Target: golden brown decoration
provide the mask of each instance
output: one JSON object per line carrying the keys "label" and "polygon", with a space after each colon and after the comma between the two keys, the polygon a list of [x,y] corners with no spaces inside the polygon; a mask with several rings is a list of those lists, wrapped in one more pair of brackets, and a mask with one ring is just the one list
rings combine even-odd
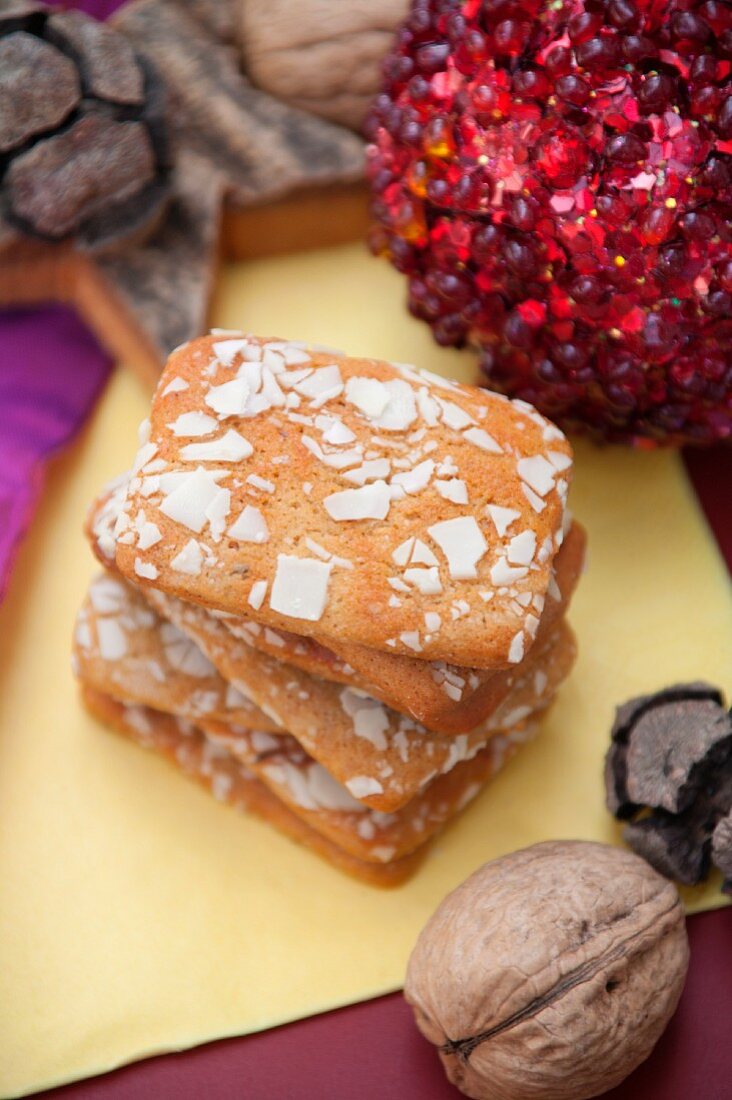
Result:
{"label": "golden brown decoration", "polygon": [[683,988],[688,962],[688,943],[678,891],[638,857],[611,846],[581,841],[549,841],[505,856],[484,865],[443,901],[422,932],[409,961],[405,991],[420,1030],[437,1048],[450,1081],[475,1100],[586,1100],[614,1087],[647,1057],[673,1014]]}

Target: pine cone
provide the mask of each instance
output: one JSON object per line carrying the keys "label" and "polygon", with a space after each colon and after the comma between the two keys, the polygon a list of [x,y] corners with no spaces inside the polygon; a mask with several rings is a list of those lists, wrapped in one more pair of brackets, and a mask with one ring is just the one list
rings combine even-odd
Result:
{"label": "pine cone", "polygon": [[144,239],[157,225],[168,201],[170,168],[163,120],[161,84],[148,62],[144,61],[118,31],[78,12],[54,12],[41,5],[20,0],[5,0],[0,6],[0,213],[9,226],[25,235],[55,242],[72,238],[78,247],[95,252],[106,251],[123,242]]}

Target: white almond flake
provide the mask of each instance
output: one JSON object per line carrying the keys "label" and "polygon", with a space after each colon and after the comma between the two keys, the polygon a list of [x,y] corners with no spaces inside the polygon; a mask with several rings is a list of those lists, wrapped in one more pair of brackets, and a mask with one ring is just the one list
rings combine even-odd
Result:
{"label": "white almond flake", "polygon": [[160,511],[174,521],[183,525],[199,535],[208,520],[207,511],[221,491],[216,483],[215,476],[198,466],[195,471],[185,476],[174,490],[165,497],[160,505]]}
{"label": "white almond flake", "polygon": [[[419,380],[425,380],[441,388],[456,391],[459,389],[459,384],[453,380],[426,369],[422,368],[417,371]],[[407,367],[410,365],[402,365]]]}
{"label": "white almond flake", "polygon": [[388,607],[399,608],[402,606],[402,602],[396,595],[390,595],[388,602]]}
{"label": "white almond flake", "polygon": [[399,577],[388,577],[387,582],[394,590],[406,593],[409,593],[409,587]]}
{"label": "white almond flake", "polygon": [[459,431],[475,423],[474,419],[459,406],[454,403],[441,398],[436,399],[442,411],[442,421],[448,427],[454,430]]}
{"label": "white almond flake", "polygon": [[400,380],[391,380],[383,384],[389,393],[389,401],[382,413],[375,421],[375,426],[383,431],[392,432],[406,431],[417,418],[416,400],[414,391],[408,383]]}
{"label": "white almond flake", "polygon": [[355,406],[362,413],[370,419],[377,420],[387,407],[390,397],[389,391],[384,383],[376,379],[364,377],[352,377],[347,380],[345,391],[346,400]]}
{"label": "white almond flake", "polygon": [[391,494],[388,485],[382,479],[357,489],[349,489],[331,494],[323,499],[323,504],[330,517],[338,521],[354,521],[366,519],[384,519],[388,514],[391,502]]}
{"label": "white almond flake", "polygon": [[332,554],[314,540],[307,536],[304,541],[307,548],[311,550],[315,555],[323,560],[328,561],[332,559]]}
{"label": "white almond flake", "polygon": [[246,505],[236,520],[229,528],[227,534],[231,537],[239,541],[261,544],[269,540],[269,530],[263,515],[257,508],[250,505]]}
{"label": "white almond flake", "polygon": [[438,594],[443,591],[437,567],[418,567],[405,569],[404,580],[415,586],[421,593],[427,595]]}
{"label": "white almond flake", "polygon": [[222,418],[234,416],[240,416],[244,414],[251,391],[249,384],[245,378],[235,378],[221,385],[210,387],[204,399],[205,403],[211,408]]}
{"label": "white almond flake", "polygon": [[284,358],[287,365],[292,366],[311,362],[311,356],[300,346],[293,343],[287,343],[279,349]]}
{"label": "white almond flake", "polygon": [[391,471],[391,465],[389,460],[385,458],[380,458],[366,461],[361,465],[342,474],[342,476],[347,480],[359,485],[363,485],[370,480],[387,478]]}
{"label": "white almond flake", "polygon": [[167,425],[176,437],[198,437],[211,434],[218,429],[218,423],[215,419],[200,412],[190,412],[182,414],[174,421]]}
{"label": "white almond flake", "polygon": [[330,453],[324,452],[320,444],[309,436],[304,434],[300,438],[303,444],[318,460],[335,469],[341,469],[361,463],[363,450],[360,445],[347,451],[337,451]]}
{"label": "white almond flake", "polygon": [[437,426],[440,408],[435,399],[430,396],[426,388],[421,387],[417,392],[417,407],[420,415],[429,427]]}
{"label": "white almond flake", "polygon": [[554,576],[552,574],[547,589],[547,594],[558,603],[562,598],[561,592]]}
{"label": "white almond flake", "polygon": [[282,407],[286,405],[286,397],[279,385],[273,373],[266,367],[262,373],[262,395],[267,401],[270,407]]}
{"label": "white almond flake", "polygon": [[520,518],[521,514],[519,511],[513,509],[491,504],[486,506],[486,511],[493,523],[499,536],[503,537],[513,522]]}
{"label": "white almond flake", "polygon": [[524,578],[528,572],[527,567],[513,567],[509,566],[505,558],[501,557],[492,566],[490,572],[492,583],[497,587],[505,587],[520,579]]}
{"label": "white almond flake", "polygon": [[526,483],[522,482],[521,485],[521,489],[524,495],[529,502],[534,511],[541,513],[546,506],[546,502],[541,499]]}
{"label": "white almond flake", "polygon": [[514,664],[520,663],[524,655],[524,636],[523,631],[519,631],[513,638],[509,648],[508,659],[509,663]]}
{"label": "white almond flake", "polygon": [[270,493],[274,493],[276,488],[275,484],[272,482],[255,474],[250,474],[245,479],[248,484],[264,492]]}
{"label": "white almond flake", "polygon": [[441,618],[439,614],[435,612],[426,612],[424,617],[426,629],[430,632],[436,632],[441,627]]}
{"label": "white almond flake", "polygon": [[136,557],[134,563],[134,572],[139,577],[151,580],[155,580],[159,574],[157,567],[153,564],[144,562],[141,558]]}
{"label": "white almond flake", "polygon": [[393,552],[391,556],[394,563],[400,566],[405,566],[408,562],[415,542],[414,538],[410,538],[398,546]]}
{"label": "white almond flake", "polygon": [[340,699],[343,709],[352,720],[355,734],[369,741],[378,751],[384,751],[387,747],[386,733],[389,728],[389,719],[385,707],[378,701],[351,688],[344,688],[340,694]]}
{"label": "white almond flake", "polygon": [[504,453],[502,448],[490,433],[481,428],[471,428],[463,433],[463,437],[480,448],[490,453],[500,454]]}
{"label": "white almond flake", "polygon": [[271,609],[284,615],[309,621],[317,621],[321,618],[327,602],[327,592],[332,565],[313,558],[301,558],[279,553],[277,560],[277,566],[269,603]]}
{"label": "white almond flake", "polygon": [[263,602],[266,595],[268,584],[267,580],[257,580],[253,584],[248,596],[247,603],[255,610],[259,610]]}
{"label": "white almond flake", "polygon": [[186,380],[176,375],[166,386],[163,390],[161,396],[164,397],[174,393],[182,392],[188,389],[189,385]]}
{"label": "white almond flake", "polygon": [[466,482],[457,478],[444,480],[436,479],[434,484],[437,491],[443,498],[457,504],[468,504],[468,496]]}
{"label": "white almond flake", "polygon": [[434,470],[435,464],[433,460],[427,459],[416,466],[412,469],[403,473],[399,473],[392,476],[391,485],[395,484],[404,489],[406,493],[412,494],[422,491],[428,484]]}
{"label": "white almond flake", "polygon": [[509,561],[515,564],[528,566],[533,560],[536,550],[537,541],[535,533],[531,530],[526,530],[515,536],[509,541],[507,549],[507,556]]}
{"label": "white almond flake", "polygon": [[418,631],[407,631],[399,634],[399,640],[406,646],[416,652],[419,652],[423,649],[420,641],[420,636]]}
{"label": "white almond flake", "polygon": [[220,438],[201,443],[188,444],[181,448],[180,457],[185,461],[238,462],[250,456],[253,452],[253,446],[235,430],[229,430]]}
{"label": "white almond flake", "polygon": [[218,341],[213,343],[213,350],[216,357],[222,365],[227,367],[232,365],[237,354],[241,353],[248,344],[248,341],[244,339],[230,339],[232,340]]}
{"label": "white almond flake", "polygon": [[205,516],[209,522],[210,534],[215,542],[219,542],[224,532],[230,508],[231,495],[229,490],[221,488],[205,510]]}
{"label": "white almond flake", "polygon": [[554,467],[541,454],[520,459],[517,464],[517,470],[520,478],[541,497],[545,496],[554,486],[556,475]]}
{"label": "white almond flake", "polygon": [[566,453],[554,451],[548,451],[547,456],[548,460],[557,471],[561,472],[572,466],[572,458],[568,455]]}
{"label": "white almond flake", "polygon": [[279,377],[279,383],[283,388],[290,389],[295,387],[299,383],[313,374],[313,368],[310,367],[305,369],[289,371]]}
{"label": "white almond flake", "polygon": [[139,550],[143,551],[150,548],[161,540],[163,536],[158,526],[151,522],[144,522],[138,527],[139,533],[137,546]]}
{"label": "white almond flake", "polygon": [[201,545],[196,539],[190,539],[176,556],[170,563],[171,568],[177,572],[193,576],[199,576],[203,562],[203,554]]}
{"label": "white almond flake", "polygon": [[124,657],[127,651],[126,635],[119,624],[115,619],[99,619],[96,624],[97,640],[101,657],[106,661],[115,661]]}
{"label": "white almond flake", "polygon": [[543,431],[543,438],[545,442],[557,442],[566,441],[566,437],[562,431],[552,423],[544,420]]}
{"label": "white almond flake", "polygon": [[345,785],[352,795],[357,799],[363,799],[371,795],[375,795],[383,793],[383,786],[377,779],[365,776],[356,776],[346,781]]}
{"label": "white almond flake", "polygon": [[323,433],[323,438],[324,442],[335,446],[347,444],[354,442],[357,437],[340,419],[334,418]]}
{"label": "white almond flake", "polygon": [[429,534],[439,546],[447,559],[450,576],[457,580],[477,578],[476,564],[486,552],[488,547],[482,532],[473,516],[466,516],[443,521],[430,526],[427,530]]}
{"label": "white almond flake", "polygon": [[344,387],[340,370],[337,364],[317,368],[306,378],[296,384],[294,388],[304,397],[312,399],[311,404],[318,407],[342,392]]}
{"label": "white almond flake", "polygon": [[215,674],[215,669],[208,659],[191,639],[170,622],[163,622],[160,627],[160,634],[168,664],[177,671],[196,678],[204,678]]}
{"label": "white almond flake", "polygon": [[414,546],[410,559],[412,564],[423,564],[436,567],[439,563],[437,558],[427,545],[421,539],[415,539]]}

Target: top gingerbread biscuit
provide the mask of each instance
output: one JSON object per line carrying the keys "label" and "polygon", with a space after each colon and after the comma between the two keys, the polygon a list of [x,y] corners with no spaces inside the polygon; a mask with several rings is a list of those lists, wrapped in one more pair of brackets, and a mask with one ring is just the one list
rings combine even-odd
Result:
{"label": "top gingerbread biscuit", "polygon": [[552,560],[561,543],[572,452],[563,434],[529,405],[458,384],[413,367],[344,355],[282,340],[217,333],[192,342],[171,355],[153,401],[149,430],[137,455],[117,533],[117,566],[126,577],[209,607],[303,634],[357,643],[390,652],[494,669],[520,662],[532,644],[550,580]]}

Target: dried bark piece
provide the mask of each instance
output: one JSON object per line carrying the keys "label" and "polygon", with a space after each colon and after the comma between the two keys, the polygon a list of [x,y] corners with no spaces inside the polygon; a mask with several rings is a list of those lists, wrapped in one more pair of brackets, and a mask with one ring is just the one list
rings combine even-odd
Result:
{"label": "dried bark piece", "polygon": [[676,889],[633,854],[606,845],[577,841],[550,841],[488,862],[444,900],[423,930],[409,960],[404,992],[423,1034],[436,1045],[449,1079],[470,1097],[483,1100],[584,1100],[615,1086],[647,1057],[677,1006],[688,966],[688,947],[682,906]]}
{"label": "dried bark piece", "polygon": [[155,157],[148,131],[140,122],[118,122],[99,114],[90,114],[76,121],[67,131],[36,144],[14,160],[8,169],[6,187],[11,211],[36,232],[46,237],[59,239],[81,230],[87,219],[101,213],[110,205],[126,202],[155,180]]}
{"label": "dried bark piece", "polygon": [[205,327],[207,305],[213,280],[218,243],[219,219],[224,183],[206,163],[191,154],[184,154],[174,176],[173,195],[164,223],[143,245],[118,256],[103,256],[99,262],[100,272],[146,336],[155,355],[165,358],[171,349],[185,342]]}
{"label": "dried bark piece", "polygon": [[168,195],[169,155],[164,131],[161,86],[153,70],[137,56],[130,44],[117,31],[78,12],[53,13],[34,4],[0,2],[0,152],[8,154],[0,184],[0,214],[14,236],[57,242],[73,237],[76,246],[89,251],[105,250],[140,239],[151,232],[163,214]]}
{"label": "dried bark piece", "polygon": [[113,103],[140,106],[144,101],[144,77],[130,44],[106,24],[84,17],[78,10],[52,14],[46,25],[46,39],[74,58],[79,71],[85,96],[91,96]]}
{"label": "dried bark piece", "polygon": [[238,203],[264,202],[301,186],[335,180],[359,179],[363,172],[364,144],[351,133],[291,108],[252,88],[240,73],[231,50],[221,46],[204,25],[189,15],[186,8],[169,0],[135,0],[121,8],[112,21],[132,41],[136,49],[153,64],[166,83],[169,94],[168,122],[179,146],[186,147],[212,163],[226,178],[229,197]]}
{"label": "dried bark piece", "polygon": [[654,695],[636,698],[618,708],[605,768],[606,802],[613,815],[622,820],[630,819],[623,836],[632,849],[663,874],[689,885],[698,883],[708,875],[712,854],[712,834],[717,823],[732,808],[732,721],[723,706],[720,691],[704,682],[685,685],[676,685]]}
{"label": "dried bark piece", "polygon": [[0,39],[0,152],[7,153],[19,147],[35,136],[53,129],[62,123],[81,101],[81,91],[78,75],[72,62],[48,44],[24,31],[18,31]]}

